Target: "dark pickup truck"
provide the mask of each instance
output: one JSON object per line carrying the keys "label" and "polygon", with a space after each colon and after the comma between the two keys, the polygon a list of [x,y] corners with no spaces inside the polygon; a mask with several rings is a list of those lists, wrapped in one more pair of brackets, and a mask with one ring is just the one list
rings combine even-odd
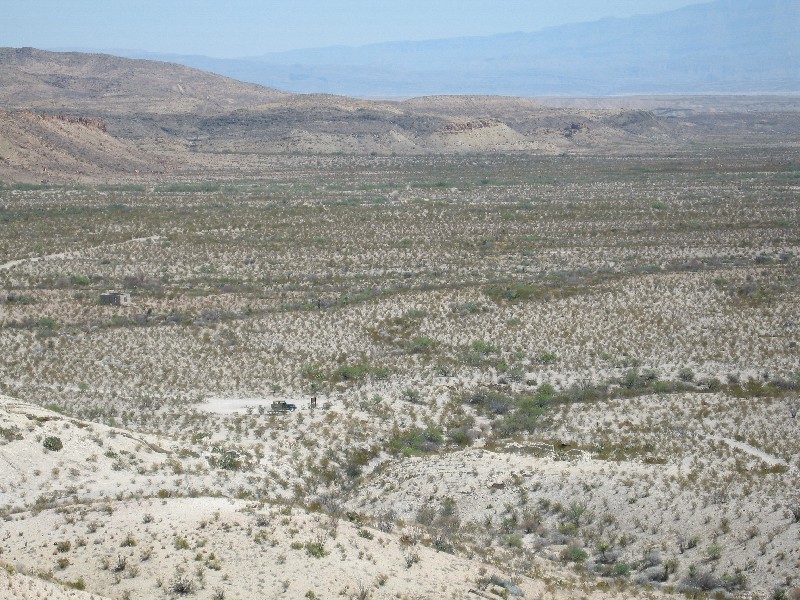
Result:
{"label": "dark pickup truck", "polygon": [[282,412],[295,411],[297,407],[295,404],[289,403],[285,401],[272,401],[271,408],[272,412]]}

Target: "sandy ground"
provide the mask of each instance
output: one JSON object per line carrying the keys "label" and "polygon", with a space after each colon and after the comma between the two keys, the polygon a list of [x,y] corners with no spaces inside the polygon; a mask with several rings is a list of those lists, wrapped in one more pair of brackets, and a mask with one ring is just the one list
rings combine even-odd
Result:
{"label": "sandy ground", "polygon": [[[622,598],[640,594],[625,579],[589,579],[562,558],[578,539],[564,527],[574,506],[584,507],[573,523],[597,539],[630,539],[612,550],[620,562],[632,563],[648,552],[656,565],[635,575],[639,580],[673,558],[683,569],[691,563],[706,565],[707,537],[722,513],[724,529],[712,537],[725,550],[714,570],[731,572],[749,560],[762,532],[769,535],[769,545],[763,545],[765,558],[777,566],[796,560],[798,531],[787,514],[764,504],[767,487],[751,498],[731,489],[721,505],[711,489],[681,483],[708,448],[721,455],[711,460],[724,465],[724,448],[772,466],[788,462],[725,436],[709,435],[705,446],[662,463],[600,461],[594,452],[541,442],[496,451],[478,448],[397,462],[377,470],[333,513],[314,512],[284,502],[266,503],[196,494],[201,482],[223,484],[231,475],[196,472],[187,450],[165,438],[131,434],[119,429],[79,421],[6,397],[0,403],[0,428],[4,433],[0,498],[7,506],[16,504],[0,527],[0,560],[22,575],[2,574],[11,598],[84,597],[73,591],[21,576],[45,573],[63,586],[81,581],[102,597],[166,598],[186,584],[200,597],[218,594],[234,598],[307,597],[309,590],[319,597],[434,598],[500,597],[511,589],[527,598]],[[524,552],[508,553],[510,536],[477,533],[490,522],[527,518],[536,521],[528,533],[516,533]],[[610,407],[594,406],[568,420],[577,423],[608,414]],[[798,485],[797,467],[793,465],[770,484]],[[694,549],[678,551],[677,542],[686,533],[703,541]],[[454,555],[438,545],[445,530],[458,550]],[[230,411],[252,405],[253,399],[228,399]],[[54,451],[42,447],[47,437],[58,437],[64,448]],[[389,527],[367,515],[393,514]],[[757,579],[750,566],[753,585],[769,587],[769,579]],[[758,525],[756,534],[747,539],[746,529]]]}

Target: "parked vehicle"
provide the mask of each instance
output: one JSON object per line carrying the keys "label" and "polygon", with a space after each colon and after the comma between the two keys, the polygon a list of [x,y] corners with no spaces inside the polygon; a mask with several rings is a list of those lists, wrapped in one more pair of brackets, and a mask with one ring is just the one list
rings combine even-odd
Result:
{"label": "parked vehicle", "polygon": [[274,412],[282,412],[295,411],[297,407],[295,404],[284,401],[273,401],[271,405],[271,410]]}

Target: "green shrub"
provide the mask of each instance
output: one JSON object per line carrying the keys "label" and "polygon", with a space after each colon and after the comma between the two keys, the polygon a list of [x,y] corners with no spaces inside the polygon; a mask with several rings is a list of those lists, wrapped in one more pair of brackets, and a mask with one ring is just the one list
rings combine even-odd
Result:
{"label": "green shrub", "polygon": [[561,553],[561,557],[562,561],[567,562],[583,563],[588,557],[588,553],[583,549],[579,547],[575,546],[571,546],[564,549]]}
{"label": "green shrub", "polygon": [[630,389],[640,388],[645,386],[645,381],[641,376],[637,368],[634,368],[627,371],[623,377],[621,383],[623,387]]}
{"label": "green shrub", "polygon": [[471,343],[470,348],[472,351],[482,355],[487,355],[498,352],[498,348],[492,344],[488,342],[481,340],[476,340]]}
{"label": "green shrub", "polygon": [[421,395],[419,391],[412,388],[408,388],[403,390],[401,394],[402,399],[408,402],[415,403],[419,403],[421,399]]}
{"label": "green shrub", "polygon": [[429,353],[435,349],[437,345],[436,340],[426,336],[420,336],[418,337],[414,337],[408,345],[407,351],[412,354],[425,354]]}
{"label": "green shrub", "polygon": [[657,380],[652,383],[650,387],[654,393],[659,394],[664,394],[673,392],[677,390],[677,385],[673,382],[663,381]]}
{"label": "green shrub", "polygon": [[49,436],[44,439],[43,444],[44,448],[51,451],[59,451],[63,448],[63,444],[60,438],[55,436]]}
{"label": "green shrub", "polygon": [[578,527],[575,523],[569,522],[560,524],[558,528],[558,532],[564,535],[573,536],[577,533]]}
{"label": "green shrub", "polygon": [[389,442],[389,451],[395,454],[401,454],[404,456],[419,456],[437,451],[443,442],[443,436],[441,430],[436,427],[431,426],[426,429],[415,428],[409,431],[395,435]]}
{"label": "green shrub", "polygon": [[439,552],[444,552],[448,554],[454,554],[455,550],[454,546],[447,538],[442,535],[436,535],[432,540],[432,547]]}
{"label": "green shrub", "polygon": [[722,551],[722,547],[716,544],[713,544],[706,549],[706,554],[710,560],[717,560],[721,557]]}
{"label": "green shrub", "polygon": [[306,553],[310,556],[316,558],[322,558],[330,554],[326,550],[322,542],[307,542],[305,545]]}
{"label": "green shrub", "polygon": [[438,377],[454,377],[457,372],[455,368],[451,365],[442,362],[438,364],[434,367],[434,374]]}
{"label": "green shrub", "polygon": [[509,436],[519,432],[530,432],[534,431],[537,425],[539,417],[546,412],[548,406],[552,395],[537,393],[537,395],[530,397],[522,397],[517,400],[515,410],[506,415],[495,424],[495,428],[498,433],[503,436]]}
{"label": "green shrub", "polygon": [[627,577],[630,575],[631,569],[630,565],[623,563],[619,563],[614,566],[613,571],[614,576],[623,577]]}
{"label": "green shrub", "polygon": [[515,283],[504,286],[497,285],[489,286],[484,289],[484,293],[491,299],[496,302],[512,302],[535,300],[544,297],[544,292],[538,287],[531,284],[521,283]]}
{"label": "green shrub", "polygon": [[68,587],[81,591],[86,589],[86,585],[85,581],[83,577],[79,577],[75,582],[67,583]]}
{"label": "green shrub", "polygon": [[53,318],[41,318],[34,322],[33,324],[36,330],[37,337],[45,338],[54,336],[60,327],[59,323]]}
{"label": "green shrub", "polygon": [[306,378],[312,381],[319,382],[323,381],[325,378],[325,376],[321,369],[318,365],[312,363],[308,363],[302,367],[301,374]]}
{"label": "green shrub", "polygon": [[531,432],[535,430],[539,419],[547,410],[554,398],[555,392],[552,386],[546,385],[541,385],[534,395],[526,394],[509,395],[489,388],[479,387],[462,394],[459,399],[463,403],[475,407],[479,413],[502,417],[494,421],[495,432],[502,437],[510,436],[519,432]]}
{"label": "green shrub", "polygon": [[178,572],[170,585],[170,589],[173,593],[181,595],[187,595],[192,593],[194,589],[194,585],[191,579]]}
{"label": "green shrub", "polygon": [[457,446],[462,447],[470,446],[474,441],[472,439],[464,428],[457,428],[448,431],[448,438],[451,443]]}
{"label": "green shrub", "polygon": [[[374,458],[379,454],[380,448],[376,445],[371,447],[357,448],[348,453],[344,462],[344,472],[351,478],[355,478],[361,475],[364,467]],[[331,481],[336,475],[331,473]]]}
{"label": "green shrub", "polygon": [[474,407],[481,413],[488,412],[491,414],[504,414],[508,412],[515,403],[515,399],[511,396],[489,388],[479,387],[465,393],[459,398],[461,403],[468,404]]}
{"label": "green shrub", "polygon": [[0,438],[2,438],[9,442],[23,439],[23,437],[19,430],[15,425],[10,427],[0,427]]}
{"label": "green shrub", "polygon": [[723,574],[722,578],[723,587],[730,592],[730,591],[743,590],[747,587],[747,578],[745,574],[741,572],[736,572],[732,574],[727,573]]}
{"label": "green shrub", "polygon": [[558,357],[555,353],[551,352],[547,352],[542,354],[537,358],[536,362],[542,365],[546,365],[555,363],[558,359]]}
{"label": "green shrub", "polygon": [[85,286],[90,285],[91,281],[88,277],[84,276],[73,275],[69,278],[70,284],[80,286]]}
{"label": "green shrub", "polygon": [[178,536],[175,540],[174,545],[176,549],[181,550],[189,549],[190,545],[188,541],[184,538]]}
{"label": "green shrub", "polygon": [[36,300],[31,296],[22,294],[10,293],[6,296],[6,303],[14,304],[27,305],[35,304]]}
{"label": "green shrub", "polygon": [[237,454],[231,450],[223,453],[218,457],[213,465],[220,469],[227,470],[236,470],[241,467],[242,463]]}
{"label": "green shrub", "polygon": [[452,307],[452,311],[461,315],[468,314],[475,314],[479,313],[483,311],[483,307],[480,303],[472,301],[467,301],[467,302]]}
{"label": "green shrub", "polygon": [[380,366],[370,369],[370,375],[373,379],[378,380],[384,380],[388,379],[391,375],[391,370],[387,367]]}
{"label": "green shrub", "polygon": [[370,370],[369,365],[363,364],[358,364],[354,365],[342,365],[335,370],[331,376],[331,379],[336,382],[348,382],[361,380],[366,377]]}

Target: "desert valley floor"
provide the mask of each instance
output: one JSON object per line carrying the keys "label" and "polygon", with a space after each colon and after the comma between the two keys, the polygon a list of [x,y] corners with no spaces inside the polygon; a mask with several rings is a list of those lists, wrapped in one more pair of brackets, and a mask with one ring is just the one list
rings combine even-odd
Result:
{"label": "desert valley floor", "polygon": [[[377,102],[336,97],[291,95],[167,64],[26,49],[0,49],[0,536],[0,598],[407,599],[481,598],[576,599],[675,598],[799,599],[800,589],[800,115],[796,97],[640,98],[581,100],[446,97]],[[100,301],[112,289],[121,306]]]}
{"label": "desert valley floor", "polygon": [[[112,598],[176,596],[247,598],[278,597],[440,598],[483,597],[656,597],[673,593],[788,594],[800,580],[800,439],[798,435],[798,201],[800,158],[796,149],[729,148],[646,155],[290,156],[253,157],[247,178],[196,182],[90,185],[9,184],[0,192],[1,374],[0,433],[3,587],[23,597],[52,597],[47,581],[65,585],[62,597],[80,597],[79,589]],[[109,288],[131,293],[129,306],[102,306],[98,294]],[[274,411],[275,400],[296,403],[297,411]]]}

